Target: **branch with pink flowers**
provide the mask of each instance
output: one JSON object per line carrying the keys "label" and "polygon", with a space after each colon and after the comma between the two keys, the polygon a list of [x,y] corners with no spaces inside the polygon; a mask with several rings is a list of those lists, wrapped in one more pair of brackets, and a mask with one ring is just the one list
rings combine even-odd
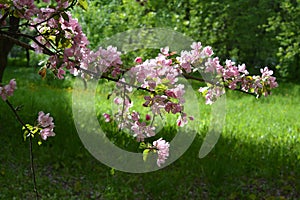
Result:
{"label": "branch with pink flowers", "polygon": [[[106,124],[116,120],[119,129],[126,129],[131,132],[134,139],[139,142],[142,149],[145,161],[149,153],[157,153],[157,163],[159,167],[163,166],[169,156],[169,148],[173,148],[168,142],[162,138],[146,144],[144,139],[155,137],[157,127],[154,122],[159,116],[172,115],[176,116],[176,123],[178,127],[183,127],[195,118],[187,112],[184,105],[187,101],[185,97],[186,91],[186,86],[180,82],[181,78],[189,79],[207,83],[206,87],[199,87],[199,91],[206,98],[206,104],[212,104],[225,93],[225,88],[238,91],[259,97],[270,95],[272,89],[278,86],[272,70],[265,67],[260,70],[261,76],[250,76],[245,64],[237,65],[232,60],[226,60],[223,65],[218,57],[214,57],[214,53],[211,47],[207,46],[203,47],[200,42],[192,42],[190,51],[173,52],[167,47],[162,48],[155,58],[144,59],[140,57],[134,59],[134,65],[128,69],[121,60],[121,54],[116,47],[110,46],[106,48],[100,47],[96,52],[88,48],[89,42],[80,25],[68,10],[74,6],[77,1],[64,1],[56,0],[55,5],[38,8],[32,0],[22,0],[0,5],[0,9],[5,11],[3,16],[0,15],[0,20],[2,27],[0,31],[0,36],[35,52],[50,55],[39,73],[44,77],[46,70],[52,71],[57,78],[64,79],[68,70],[72,75],[81,77],[86,81],[93,79],[104,79],[115,82],[117,87],[109,96],[117,108],[117,113],[102,113]],[[30,152],[34,185],[34,189],[38,198],[33,165],[32,144],[32,139],[37,138],[39,145],[49,137],[55,136],[53,118],[41,111],[35,124],[25,124],[21,119],[17,111],[8,100],[13,94],[16,87],[16,82],[13,78],[7,85],[0,87],[0,96],[7,103],[22,126],[24,133],[24,139],[30,138]],[[5,30],[5,21],[10,12],[27,22],[20,25],[36,31],[31,35],[22,33],[17,31],[12,33]],[[134,103],[130,97],[135,89],[141,90],[146,93],[143,98],[143,102],[138,106],[147,110],[146,114],[132,109]],[[19,36],[28,38],[33,42],[30,46],[17,41]],[[44,0],[48,4],[50,0]]]}
{"label": "branch with pink flowers", "polygon": [[18,113],[19,109],[20,111],[20,107],[15,108],[12,104],[12,103],[7,99],[14,94],[14,90],[17,89],[17,84],[15,80],[11,78],[10,83],[4,86],[0,86],[0,95],[3,101],[7,102],[6,103],[12,111],[15,116],[17,120],[21,125],[24,132],[24,139],[25,141],[28,137],[29,139],[29,149],[30,163],[33,182],[33,189],[36,195],[36,199],[40,198],[39,197],[36,181],[36,177],[34,165],[34,160],[32,144],[33,143],[32,138],[39,134],[40,138],[38,141],[39,146],[42,143],[41,140],[45,140],[48,138],[46,137],[55,136],[55,134],[53,131],[54,127],[53,118],[48,115],[50,115],[49,113],[45,115],[43,111],[40,111],[38,114],[37,124],[35,125],[25,124]]}

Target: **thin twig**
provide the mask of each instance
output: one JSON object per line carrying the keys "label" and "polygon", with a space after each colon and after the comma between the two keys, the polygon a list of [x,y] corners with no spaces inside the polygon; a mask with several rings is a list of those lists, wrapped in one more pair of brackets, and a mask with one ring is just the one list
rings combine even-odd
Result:
{"label": "thin twig", "polygon": [[39,195],[37,189],[36,178],[34,164],[34,158],[33,153],[32,142],[32,138],[30,134],[29,139],[29,144],[30,160],[31,170],[33,183],[34,187],[34,191],[36,195],[36,200],[40,199],[39,198]]}
{"label": "thin twig", "polygon": [[[8,11],[5,12],[5,14],[1,17],[1,19],[0,19],[0,24],[2,24],[6,19],[8,17],[9,13]],[[7,10],[7,9],[6,9]]]}
{"label": "thin twig", "polygon": [[22,120],[17,111],[13,106],[7,99],[6,101],[5,101],[13,112],[16,117],[18,122],[30,133],[29,136],[29,148],[30,160],[31,170],[33,182],[34,191],[36,195],[36,200],[40,199],[39,198],[38,192],[37,190],[36,179],[33,156],[32,145],[32,139],[31,135],[32,133],[31,131]]}
{"label": "thin twig", "polygon": [[[217,82],[214,82],[209,80],[205,80],[201,78],[192,76],[188,74],[184,73],[183,75],[186,79],[195,80],[200,82],[204,82],[209,83],[213,85],[222,87],[227,88],[231,90],[233,90],[228,87],[228,86],[221,84]],[[242,92],[243,93],[257,97],[255,96],[258,96],[254,93],[251,93],[243,90],[241,89],[234,89],[234,91]]]}
{"label": "thin twig", "polygon": [[82,71],[83,71],[83,72],[91,75],[96,78],[100,79],[104,79],[115,82],[119,83],[123,85],[130,86],[137,89],[138,90],[143,90],[151,93],[155,93],[155,91],[145,88],[138,86],[128,83],[125,82],[120,80],[121,79],[116,79],[109,77],[108,76],[99,74],[100,73],[92,72],[92,71],[81,68],[78,69]]}

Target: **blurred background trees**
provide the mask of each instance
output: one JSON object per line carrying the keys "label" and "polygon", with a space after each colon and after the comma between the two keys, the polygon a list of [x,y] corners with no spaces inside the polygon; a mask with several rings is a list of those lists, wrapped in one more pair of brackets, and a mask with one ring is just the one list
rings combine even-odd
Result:
{"label": "blurred background trees", "polygon": [[[165,1],[147,0],[90,0],[88,12],[81,9],[75,9],[74,15],[78,18],[82,25],[84,30],[88,37],[92,48],[97,48],[104,39],[118,33],[136,28],[140,28],[167,27],[182,33],[192,38],[196,41],[201,41],[203,45],[209,45],[213,47],[216,56],[218,56],[224,61],[229,58],[240,63],[245,63],[249,68],[251,73],[257,73],[260,67],[268,66],[275,71],[275,75],[282,81],[300,82],[300,52],[299,48],[300,40],[300,0],[200,0],[169,0]],[[12,55],[16,56],[16,52]]]}

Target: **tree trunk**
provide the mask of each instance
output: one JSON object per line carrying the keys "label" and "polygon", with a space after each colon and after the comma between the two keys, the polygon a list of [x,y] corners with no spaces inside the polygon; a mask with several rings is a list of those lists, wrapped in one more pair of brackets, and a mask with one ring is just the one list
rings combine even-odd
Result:
{"label": "tree trunk", "polygon": [[[8,55],[12,48],[14,44],[13,41],[7,39],[2,37],[0,37],[0,52],[1,50],[0,59],[0,82],[1,84],[5,68],[7,67]],[[9,31],[10,33],[14,33],[18,32],[19,28],[19,23],[20,19],[13,16],[10,16],[9,19],[9,26],[10,24]]]}

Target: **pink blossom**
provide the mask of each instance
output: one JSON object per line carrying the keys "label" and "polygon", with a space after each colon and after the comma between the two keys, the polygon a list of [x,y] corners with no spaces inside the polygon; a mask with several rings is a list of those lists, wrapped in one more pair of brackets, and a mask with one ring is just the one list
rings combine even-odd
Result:
{"label": "pink blossom", "polygon": [[205,61],[205,65],[206,67],[204,71],[207,73],[211,72],[212,73],[223,73],[223,66],[221,65],[220,64],[219,58],[217,57],[213,58],[208,58],[206,63]]}
{"label": "pink blossom", "polygon": [[5,101],[6,101],[8,96],[13,96],[14,91],[17,87],[17,85],[15,79],[11,79],[9,83],[10,84],[8,84],[3,87],[0,86],[0,95],[4,102]]}
{"label": "pink blossom", "polygon": [[28,20],[30,20],[32,16],[36,14],[40,11],[34,4],[34,0],[13,0],[13,3],[15,7],[18,11],[17,11],[20,16],[20,17],[24,18]]}
{"label": "pink blossom", "polygon": [[182,127],[186,125],[187,123],[188,125],[188,119],[192,121],[194,120],[194,117],[192,116],[187,117],[187,114],[185,113],[183,113],[178,117],[177,122],[177,126]]}
{"label": "pink blossom", "polygon": [[205,47],[204,47],[203,51],[201,53],[202,56],[207,57],[211,57],[213,55],[213,51],[211,47],[209,46]]}
{"label": "pink blossom", "polygon": [[156,96],[152,98],[152,100],[151,109],[153,114],[160,114],[162,109],[164,109],[165,106],[166,96],[162,96],[156,95]]}
{"label": "pink blossom", "polygon": [[60,79],[64,79],[64,76],[62,76],[66,74],[66,72],[61,68],[58,69],[57,77]]}
{"label": "pink blossom", "polygon": [[5,94],[5,89],[4,88],[0,86],[0,95],[4,102],[5,101],[7,100],[6,92]]}
{"label": "pink blossom", "polygon": [[157,164],[160,168],[161,166],[161,165],[165,163],[166,160],[169,156],[169,150],[170,144],[161,138],[153,142],[153,146],[157,149],[158,156],[157,160]]}
{"label": "pink blossom", "polygon": [[112,66],[117,66],[122,64],[122,62],[120,56],[121,53],[117,51],[117,49],[116,47],[108,46],[107,49],[104,49],[100,47],[98,51],[99,51],[101,59],[99,60],[99,64],[109,67]]}
{"label": "pink blossom", "polygon": [[168,56],[169,54],[169,47],[168,46],[164,48],[161,48],[160,50],[163,55],[164,55]]}
{"label": "pink blossom", "polygon": [[183,103],[185,102],[184,97],[185,89],[184,91],[184,86],[183,84],[180,84],[176,85],[176,87],[169,90],[172,91],[175,95],[175,97],[180,101],[178,102]]}
{"label": "pink blossom", "polygon": [[141,64],[142,62],[142,58],[141,57],[137,57],[135,60],[136,63]]}
{"label": "pink blossom", "polygon": [[116,77],[122,73],[122,72],[119,66],[117,66],[113,68],[112,73],[111,73],[113,77]]}
{"label": "pink blossom", "polygon": [[[262,74],[262,80],[270,86],[270,89],[277,87],[278,87],[278,83],[276,82],[276,78],[271,75],[273,75],[273,71],[268,69],[268,67],[263,68],[265,69],[260,69],[260,70]],[[265,93],[264,95],[266,96],[270,93],[266,92]]]}
{"label": "pink blossom", "polygon": [[165,93],[168,97],[175,98],[176,98],[176,96],[174,92],[170,90],[166,90]]}
{"label": "pink blossom", "polygon": [[69,6],[69,2],[67,1],[56,0],[58,4],[56,8],[56,10],[58,10],[62,8],[67,8]]}
{"label": "pink blossom", "polygon": [[4,9],[8,7],[8,5],[6,4],[0,4],[0,9]]}
{"label": "pink blossom", "polygon": [[38,122],[40,126],[44,128],[49,127],[54,127],[53,119],[54,118],[50,117],[50,113],[45,114],[43,111],[40,111],[38,114]]}
{"label": "pink blossom", "polygon": [[150,121],[151,120],[151,116],[148,114],[146,114],[146,118],[145,116],[146,121]]}
{"label": "pink blossom", "polygon": [[119,105],[123,102],[121,98],[117,97],[114,99],[114,103],[118,105]]}
{"label": "pink blossom", "polygon": [[170,111],[174,114],[181,112],[183,109],[181,105],[176,103],[171,102],[167,102],[165,106],[165,111],[169,113],[170,113]]}
{"label": "pink blossom", "polygon": [[238,71],[246,75],[250,74],[249,73],[246,69],[246,65],[244,64],[240,65],[238,65]]}
{"label": "pink blossom", "polygon": [[134,121],[138,121],[140,118],[140,116],[138,112],[133,111],[131,114],[131,119]]}
{"label": "pink blossom", "polygon": [[[187,114],[186,113],[183,113],[178,117],[177,122],[177,126],[182,127],[184,127],[187,123],[188,125],[188,121]],[[190,120],[193,120],[193,117],[191,117]]]}
{"label": "pink blossom", "polygon": [[46,137],[55,136],[55,132],[54,134],[53,130],[55,126],[53,122],[53,118],[52,117],[51,118],[49,113],[47,114],[46,114],[42,111],[41,110],[38,114],[38,126],[43,128],[40,131],[41,138],[44,140],[45,140],[48,138]]}
{"label": "pink blossom", "polygon": [[214,86],[212,87],[200,87],[198,91],[204,95],[205,95],[206,103],[206,104],[210,105],[214,103],[218,98],[219,97],[223,95],[224,93],[225,95],[225,89],[222,87],[218,86]]}
{"label": "pink blossom", "polygon": [[274,88],[278,87],[278,83],[276,82],[276,78],[272,76],[270,76],[267,82],[272,90],[272,88]]}
{"label": "pink blossom", "polygon": [[110,122],[111,120],[110,115],[106,113],[103,114],[103,115],[105,119],[105,122]]}
{"label": "pink blossom", "polygon": [[230,79],[234,77],[238,77],[240,74],[239,70],[238,69],[235,65],[235,63],[230,60],[226,60],[226,64],[224,69],[223,72],[223,77],[225,80]]}
{"label": "pink blossom", "polygon": [[136,137],[137,141],[145,141],[143,140],[147,137],[151,137],[155,135],[155,131],[154,133],[155,127],[151,126],[147,126],[145,122],[141,122],[135,121],[131,127],[131,129],[134,133],[134,135],[132,136]]}
{"label": "pink blossom", "polygon": [[147,106],[151,105],[152,99],[150,96],[144,96],[144,99],[147,101],[143,103],[144,108],[145,107],[149,107]]}
{"label": "pink blossom", "polygon": [[52,136],[52,137],[56,135],[55,134],[53,131],[53,128],[45,128],[41,130],[40,133],[42,139],[44,140],[48,139],[46,138]]}
{"label": "pink blossom", "polygon": [[180,64],[181,67],[188,73],[190,73],[192,70],[191,65],[194,59],[194,58],[190,52],[186,51],[182,51],[181,54],[181,56],[176,58]]}
{"label": "pink blossom", "polygon": [[74,53],[74,47],[72,48],[66,48],[64,51],[64,56],[68,57],[66,58],[73,57]]}
{"label": "pink blossom", "polygon": [[191,46],[192,49],[198,51],[200,51],[202,47],[202,46],[201,42],[193,42]]}

